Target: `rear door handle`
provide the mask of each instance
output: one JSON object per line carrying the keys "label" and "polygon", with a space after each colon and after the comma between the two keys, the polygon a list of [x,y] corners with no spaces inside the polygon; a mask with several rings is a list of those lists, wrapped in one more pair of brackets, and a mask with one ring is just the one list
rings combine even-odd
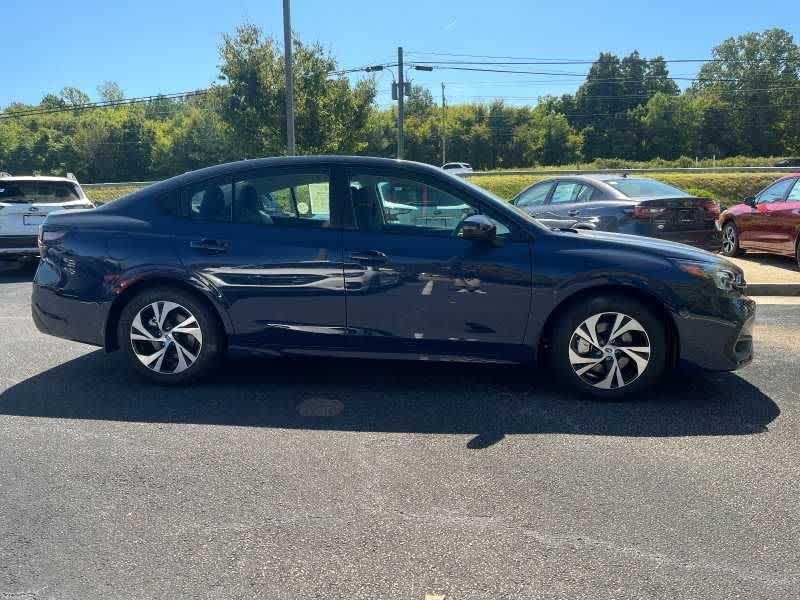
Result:
{"label": "rear door handle", "polygon": [[385,264],[388,260],[386,256],[383,252],[371,250],[367,250],[365,251],[356,251],[351,254],[351,259],[362,264],[373,266]]}
{"label": "rear door handle", "polygon": [[204,238],[198,241],[197,240],[189,242],[192,249],[199,250],[209,253],[215,254],[219,254],[227,252],[230,246],[230,242],[223,240],[217,240]]}
{"label": "rear door handle", "polygon": [[580,210],[576,209],[573,209],[568,211],[568,215],[571,216],[576,216],[580,214]]}

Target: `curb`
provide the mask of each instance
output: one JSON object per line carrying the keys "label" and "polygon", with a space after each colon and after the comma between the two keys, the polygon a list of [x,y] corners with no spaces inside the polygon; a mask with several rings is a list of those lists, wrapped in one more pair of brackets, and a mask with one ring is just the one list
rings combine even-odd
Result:
{"label": "curb", "polygon": [[800,296],[800,283],[748,283],[746,287],[746,294],[750,296]]}

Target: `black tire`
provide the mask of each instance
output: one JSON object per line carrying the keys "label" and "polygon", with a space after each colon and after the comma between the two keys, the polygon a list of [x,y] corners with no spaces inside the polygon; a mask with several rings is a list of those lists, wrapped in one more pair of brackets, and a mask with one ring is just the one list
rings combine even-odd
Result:
{"label": "black tire", "polygon": [[799,236],[797,242],[796,240],[795,255],[796,261],[798,269],[799,271],[800,269],[800,238]]}
{"label": "black tire", "polygon": [[[221,329],[211,307],[194,295],[183,290],[166,286],[160,286],[143,290],[129,301],[122,310],[117,329],[118,342],[132,370],[148,381],[163,385],[184,385],[195,381],[213,371],[218,366],[224,347],[224,333]],[[174,333],[176,339],[165,352],[164,370],[169,371],[169,360],[177,364],[179,354],[177,338],[181,337],[182,347],[187,347],[190,342],[197,345],[189,350],[199,349],[194,361],[181,372],[158,372],[144,364],[135,351],[134,344],[141,350],[143,344],[151,344],[151,342],[135,341],[131,339],[132,327],[137,314],[156,303],[170,302],[180,306],[175,310],[178,320],[186,315],[178,309],[183,309],[193,316],[200,330],[201,339],[198,343],[197,337]],[[152,348],[155,353],[160,348],[171,344],[165,342],[152,342]],[[183,360],[188,363],[187,357],[192,355],[185,354]],[[151,330],[151,320],[146,324]],[[165,332],[169,332],[165,320]],[[169,305],[159,304],[162,308]],[[166,335],[160,331],[157,335]]]}
{"label": "black tire", "polygon": [[[740,247],[738,229],[733,220],[729,220],[722,226],[722,241],[720,253],[726,256],[734,257],[743,255],[746,252]],[[726,239],[730,240],[731,243],[726,244]]]}
{"label": "black tire", "polygon": [[[550,355],[550,362],[561,381],[577,392],[604,400],[638,399],[647,397],[645,392],[660,380],[667,366],[669,351],[666,330],[661,318],[642,302],[624,295],[604,295],[572,303],[559,317],[552,331]],[[582,376],[578,374],[572,364],[570,351],[576,342],[583,344],[579,337],[573,338],[579,326],[596,315],[604,314],[597,326],[610,326],[616,318],[613,313],[622,314],[636,321],[642,328],[650,348],[647,365],[640,371],[627,353],[608,345],[596,348],[590,346],[590,352],[605,356],[604,360]],[[612,378],[609,390],[597,386],[617,364],[621,365],[618,372],[625,385],[615,387],[616,374]],[[636,343],[636,339],[645,339],[639,329],[622,335],[632,339],[629,345],[638,347],[645,342]],[[625,346],[624,338],[617,338],[619,347]],[[611,359],[603,353],[609,347]],[[622,319],[621,324],[629,323],[628,319]],[[587,382],[589,378],[598,380],[593,383]],[[645,353],[638,353],[639,358],[645,357]],[[626,377],[631,377],[629,382],[624,381]],[[638,375],[632,376],[635,368]]]}

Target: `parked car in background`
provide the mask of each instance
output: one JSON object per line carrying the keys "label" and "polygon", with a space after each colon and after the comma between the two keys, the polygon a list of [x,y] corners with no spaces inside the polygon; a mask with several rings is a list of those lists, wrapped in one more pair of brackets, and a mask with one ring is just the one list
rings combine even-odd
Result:
{"label": "parked car in background", "polygon": [[[547,361],[564,384],[608,400],[644,391],[680,358],[714,370],[734,370],[751,361],[755,303],[744,295],[743,271],[719,256],[680,244],[604,232],[545,228],[534,218],[481,188],[429,165],[366,157],[321,156],[247,160],[191,172],[156,184],[82,214],[63,211],[49,215],[41,229],[42,255],[31,296],[34,322],[42,332],[122,351],[133,370],[152,381],[165,384],[187,383],[213,370],[226,351],[273,355],[330,355],[494,363]],[[416,200],[427,198],[436,206],[458,207],[459,218],[387,218],[387,210],[420,210]],[[275,201],[281,208],[267,215],[264,206]]]}
{"label": "parked car in background", "polygon": [[451,162],[443,165],[442,169],[450,173],[450,174],[459,175],[473,172],[472,166],[468,163],[462,162]]}
{"label": "parked car in background", "polygon": [[722,233],[722,254],[729,256],[736,256],[747,250],[754,250],[794,257],[800,269],[800,173],[781,178],[763,190],[754,197],[748,198],[742,203],[727,209],[721,214],[718,223]]}
{"label": "parked car in background", "polygon": [[6,264],[0,266],[8,267],[10,263],[16,263],[38,257],[39,253],[37,242],[38,228],[49,213],[59,210],[89,209],[93,206],[74,177],[14,176],[8,173],[0,173],[0,262]]}
{"label": "parked car in background", "polygon": [[571,218],[591,224],[598,230],[652,237],[687,244],[714,251],[719,249],[721,239],[714,223],[721,212],[719,205],[711,199],[698,197],[676,187],[653,179],[604,174],[555,177],[531,185],[512,199],[511,203],[538,218],[562,219]]}
{"label": "parked car in background", "polygon": [[779,161],[774,164],[775,167],[800,167],[800,158],[786,158]]}

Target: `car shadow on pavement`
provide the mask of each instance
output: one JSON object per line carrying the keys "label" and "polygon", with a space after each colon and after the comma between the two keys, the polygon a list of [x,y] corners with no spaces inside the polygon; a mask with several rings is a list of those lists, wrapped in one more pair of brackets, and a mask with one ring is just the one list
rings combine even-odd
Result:
{"label": "car shadow on pavement", "polygon": [[352,431],[474,434],[467,446],[474,449],[489,447],[508,435],[557,433],[620,436],[691,436],[744,435],[764,432],[780,412],[776,404],[756,387],[733,373],[708,373],[686,365],[647,397],[627,402],[604,403],[577,397],[560,389],[545,372],[526,367],[505,367],[459,364],[333,359],[277,359],[229,361],[216,376],[189,387],[160,387],[143,382],[129,372],[119,354],[107,355],[99,349],[13,385],[0,394],[0,414],[56,418]]}
{"label": "car shadow on pavement", "polygon": [[38,262],[33,261],[20,264],[18,263],[11,263],[4,261],[0,261],[0,284],[5,283],[19,283],[32,282],[35,275]]}

